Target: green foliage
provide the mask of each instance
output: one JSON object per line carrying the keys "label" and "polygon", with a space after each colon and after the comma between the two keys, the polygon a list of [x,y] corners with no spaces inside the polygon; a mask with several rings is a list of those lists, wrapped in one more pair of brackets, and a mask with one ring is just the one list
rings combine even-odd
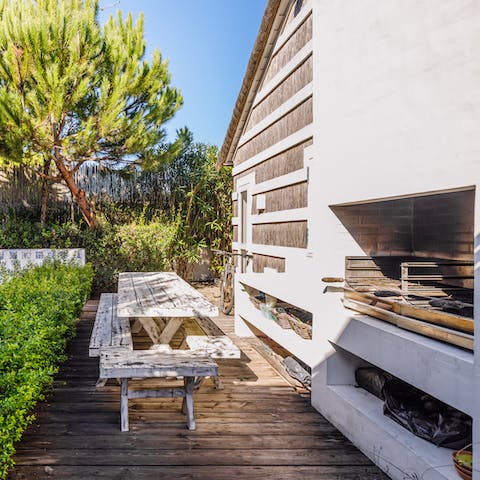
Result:
{"label": "green foliage", "polygon": [[162,192],[154,204],[144,203],[149,191],[143,192],[139,199],[132,193],[130,202],[120,202],[98,203],[100,213],[98,229],[89,231],[82,222],[75,224],[65,221],[66,215],[56,212],[59,223],[51,223],[43,227],[24,212],[12,213],[0,220],[0,248],[64,248],[77,247],[86,249],[88,261],[92,263],[95,273],[94,292],[115,291],[118,272],[126,271],[176,270],[180,275],[185,276],[187,265],[198,260],[203,247],[228,249],[231,242],[232,179],[228,168],[216,169],[216,148],[202,143],[195,143],[190,132],[184,130],[178,134],[182,141],[182,151],[173,159],[152,164],[153,171],[143,173],[159,177],[152,185]]}
{"label": "green foliage", "polygon": [[0,5],[0,162],[23,165],[32,168],[43,180],[53,180],[56,175],[65,180],[87,223],[94,226],[93,209],[76,185],[73,175],[82,163],[92,160],[100,163],[148,160],[153,155],[158,155],[160,145],[165,139],[164,123],[171,118],[183,102],[178,90],[171,87],[168,66],[158,50],[154,51],[150,61],[145,61],[145,48],[143,15],[134,24],[131,14],[125,20],[120,13],[110,17],[103,30],[98,23],[98,0],[3,0]]}
{"label": "green foliage", "polygon": [[177,133],[183,147],[171,161],[154,163],[149,165],[150,171],[155,171],[163,179],[167,195],[164,210],[169,212],[171,220],[176,222],[178,227],[175,256],[179,273],[184,274],[188,262],[194,262],[198,260],[201,249],[208,246],[212,248],[228,249],[231,242],[232,183],[231,171],[228,167],[216,168],[218,150],[215,146],[194,142],[193,134],[186,128]]}
{"label": "green foliage", "polygon": [[13,463],[10,457],[14,452],[14,443],[20,440],[22,433],[35,417],[30,413],[35,404],[50,385],[59,362],[63,360],[67,340],[74,335],[76,319],[89,293],[93,275],[91,267],[79,267],[55,263],[17,273],[0,286],[0,478],[6,478],[7,470]]}
{"label": "green foliage", "polygon": [[142,218],[139,223],[128,223],[117,227],[117,237],[119,244],[118,254],[120,265],[127,267],[123,271],[162,271],[172,269],[175,242],[177,234],[178,228],[177,224],[154,219],[149,222],[145,222]]}
{"label": "green foliage", "polygon": [[51,223],[44,227],[40,224],[15,216],[5,217],[0,223],[0,248],[86,248],[87,260],[92,264],[94,274],[93,293],[97,295],[102,292],[115,291],[119,272],[126,271],[160,271],[173,269],[179,255],[185,252],[179,252],[178,240],[179,224],[157,215],[146,219],[146,212],[138,214],[130,211],[127,217],[121,217],[129,222],[118,224],[102,221],[96,230],[87,229],[85,224],[59,223]]}

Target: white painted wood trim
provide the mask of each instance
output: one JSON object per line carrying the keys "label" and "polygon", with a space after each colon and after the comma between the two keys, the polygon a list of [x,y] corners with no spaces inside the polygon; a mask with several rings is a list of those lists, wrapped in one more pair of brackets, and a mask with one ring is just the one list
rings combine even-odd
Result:
{"label": "white painted wood trim", "polygon": [[233,176],[237,175],[270,158],[296,145],[305,141],[313,136],[314,129],[312,123],[311,123],[275,144],[238,165],[233,168],[232,173]]}
{"label": "white painted wood trim", "polygon": [[234,191],[233,193],[232,191],[232,201],[237,201],[238,199],[238,192]]}
{"label": "white painted wood trim", "polygon": [[297,107],[313,95],[313,81],[308,84],[290,98],[253,127],[240,138],[237,148],[240,148],[254,137],[272,125]]}
{"label": "white painted wood trim", "polygon": [[238,226],[239,224],[239,217],[232,217],[232,218],[231,222],[232,226]]}
{"label": "white painted wood trim", "polygon": [[283,68],[257,93],[251,108],[253,108],[257,105],[295,70],[302,63],[312,54],[313,44],[312,40],[305,44]]}
{"label": "white painted wood trim", "polygon": [[271,56],[275,55],[285,44],[298,29],[299,27],[307,18],[312,12],[313,6],[311,0],[305,5],[303,6],[299,14],[286,27],[283,33],[279,36],[277,40]]}
{"label": "white painted wood trim", "polygon": [[308,219],[308,208],[299,208],[297,209],[293,209],[264,213],[251,216],[251,224],[265,224],[269,223],[290,222],[300,221]]}
{"label": "white painted wood trim", "polygon": [[275,190],[302,182],[307,181],[308,175],[307,168],[302,168],[291,173],[280,176],[255,185],[252,190],[252,194],[254,195]]}
{"label": "white painted wood trim", "polygon": [[243,244],[239,242],[232,242],[232,250],[246,250],[252,253],[260,254],[261,255],[285,258],[291,257],[293,255],[299,255],[306,254],[307,250],[303,248],[290,247],[269,245],[257,244]]}

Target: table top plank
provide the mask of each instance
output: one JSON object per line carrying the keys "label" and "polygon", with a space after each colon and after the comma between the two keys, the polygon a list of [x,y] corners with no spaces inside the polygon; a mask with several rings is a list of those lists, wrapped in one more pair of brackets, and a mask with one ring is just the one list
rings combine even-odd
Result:
{"label": "table top plank", "polygon": [[118,294],[118,315],[122,317],[184,317],[207,316],[218,316],[218,308],[210,302],[201,294],[186,282],[173,272],[124,272],[119,275]]}

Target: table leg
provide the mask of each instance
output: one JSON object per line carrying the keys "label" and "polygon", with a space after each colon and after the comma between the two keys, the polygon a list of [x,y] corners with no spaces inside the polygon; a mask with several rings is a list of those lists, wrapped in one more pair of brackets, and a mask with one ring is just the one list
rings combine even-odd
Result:
{"label": "table leg", "polygon": [[160,318],[144,317],[137,317],[146,332],[152,341],[153,344],[169,344],[173,337],[182,325],[183,321],[184,320],[180,317]]}
{"label": "table leg", "polygon": [[137,334],[140,333],[140,332],[143,327],[141,321],[137,318],[136,318],[132,327],[131,326],[131,331],[133,334]]}
{"label": "table leg", "polygon": [[184,320],[180,317],[171,317],[168,321],[165,327],[161,333],[159,339],[159,343],[169,344],[175,334],[179,330]]}
{"label": "table leg", "polygon": [[195,377],[185,377],[184,382],[185,390],[185,394],[184,405],[182,409],[184,409],[187,417],[187,426],[189,430],[195,430],[196,426],[195,424],[194,409],[193,398],[193,394],[195,383]]}
{"label": "table leg", "polygon": [[163,342],[160,341],[161,331],[154,318],[150,317],[139,317],[138,319],[141,323],[144,329],[154,344],[158,344]]}
{"label": "table leg", "polygon": [[120,407],[121,419],[121,432],[129,431],[129,425],[128,402],[128,379],[124,377],[121,381],[121,403]]}

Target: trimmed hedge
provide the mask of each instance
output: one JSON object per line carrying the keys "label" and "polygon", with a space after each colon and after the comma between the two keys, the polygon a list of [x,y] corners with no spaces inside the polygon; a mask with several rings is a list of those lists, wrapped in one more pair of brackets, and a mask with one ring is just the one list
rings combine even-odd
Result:
{"label": "trimmed hedge", "polygon": [[59,363],[65,359],[64,353],[67,341],[75,334],[75,324],[82,307],[90,292],[93,277],[92,268],[88,265],[84,267],[52,263],[26,271],[18,272],[0,286],[0,479],[6,478],[8,469],[13,465],[12,455],[15,451],[14,443],[20,440],[23,432],[35,417],[31,412],[37,401],[43,398],[43,392],[51,385]]}

